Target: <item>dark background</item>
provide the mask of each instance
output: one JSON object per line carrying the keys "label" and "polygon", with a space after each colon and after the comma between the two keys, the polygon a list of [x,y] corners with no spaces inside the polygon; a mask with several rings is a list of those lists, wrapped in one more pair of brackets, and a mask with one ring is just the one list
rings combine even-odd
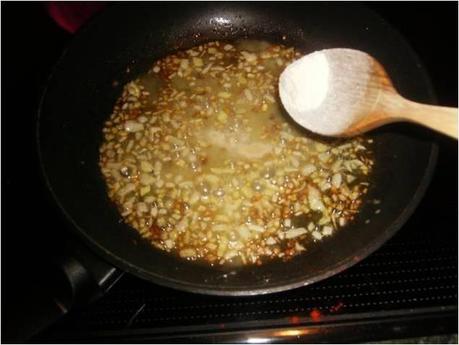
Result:
{"label": "dark background", "polygon": [[[42,183],[35,141],[35,125],[40,94],[52,67],[73,36],[54,23],[48,16],[43,3],[6,3],[2,2],[2,103],[1,129],[2,179],[2,236],[1,240],[2,270],[2,318],[7,318],[9,313],[24,313],[24,310],[15,309],[16,301],[33,290],[46,289],[42,279],[54,252],[59,250],[67,233],[65,225]],[[373,3],[365,4],[376,11],[405,36],[420,57],[431,77],[440,105],[457,106],[458,27],[456,2],[442,3],[437,2]],[[446,183],[451,184],[450,193],[457,193],[457,142],[446,138],[436,137],[440,145],[439,161],[432,185],[425,198],[434,198],[439,201],[438,207],[443,207],[445,213],[452,213],[447,225],[457,228],[457,198],[449,198],[454,203],[441,205],[443,197],[435,186]],[[421,204],[420,209],[424,212],[430,211]],[[426,227],[436,224],[434,220]],[[443,229],[433,227],[435,232]]]}

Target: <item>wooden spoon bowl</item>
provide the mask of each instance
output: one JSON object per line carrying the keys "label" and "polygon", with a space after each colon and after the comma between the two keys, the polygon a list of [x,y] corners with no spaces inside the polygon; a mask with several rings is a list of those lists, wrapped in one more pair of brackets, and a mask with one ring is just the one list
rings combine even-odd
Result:
{"label": "wooden spoon bowl", "polygon": [[[413,102],[402,97],[394,88],[390,78],[381,64],[371,56],[361,51],[350,49],[328,49],[307,55],[287,67],[281,75],[279,85],[280,96],[285,108],[296,122],[308,129],[319,134],[342,137],[351,137],[390,123],[399,122],[413,122],[430,128],[451,137],[457,138],[457,108],[453,108],[429,105]],[[297,75],[303,71],[315,70],[311,64],[318,60],[310,59],[315,54],[323,54],[327,62],[326,84],[329,85],[325,97],[319,107],[312,109],[304,108],[304,98],[302,104],[298,98],[311,96],[298,91],[293,97],[288,91],[293,89],[298,90],[305,84]],[[304,88],[305,92],[311,92],[310,88]],[[309,78],[306,74],[300,78]]]}

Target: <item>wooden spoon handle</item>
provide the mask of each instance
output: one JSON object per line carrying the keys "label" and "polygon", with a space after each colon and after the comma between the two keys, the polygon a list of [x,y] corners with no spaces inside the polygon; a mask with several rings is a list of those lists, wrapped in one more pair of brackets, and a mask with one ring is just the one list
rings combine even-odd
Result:
{"label": "wooden spoon handle", "polygon": [[458,140],[458,108],[446,107],[423,104],[411,101],[404,98],[395,92],[395,90],[389,90],[382,90],[379,94],[376,102],[367,116],[363,116],[360,121],[356,121],[351,127],[346,130],[345,136],[354,136],[390,123],[407,121],[419,124],[449,136]]}
{"label": "wooden spoon handle", "polygon": [[[427,105],[405,100],[403,107],[401,107],[399,116],[406,120],[417,123],[457,139],[458,135],[457,129],[458,127],[458,108]],[[397,114],[392,114],[393,116]]]}
{"label": "wooden spoon handle", "polygon": [[403,121],[407,121],[419,124],[432,129],[456,139],[458,138],[458,108],[429,105],[410,101],[395,93],[389,92],[383,92],[375,108],[377,116],[374,116],[376,122],[372,124],[376,128],[376,123],[380,125],[387,123]]}

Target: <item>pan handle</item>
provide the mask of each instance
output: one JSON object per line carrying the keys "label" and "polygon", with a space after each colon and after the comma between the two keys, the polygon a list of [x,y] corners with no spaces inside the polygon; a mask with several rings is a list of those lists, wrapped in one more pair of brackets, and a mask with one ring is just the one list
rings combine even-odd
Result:
{"label": "pan handle", "polygon": [[49,264],[44,272],[40,272],[39,277],[23,284],[24,291],[20,291],[2,306],[3,315],[9,315],[4,320],[2,327],[2,342],[22,343],[38,335],[59,320],[71,310],[85,305],[97,299],[110,289],[122,275],[121,271],[103,261],[83,245],[72,241],[69,245],[72,250],[67,251],[68,255],[61,255],[57,257]]}

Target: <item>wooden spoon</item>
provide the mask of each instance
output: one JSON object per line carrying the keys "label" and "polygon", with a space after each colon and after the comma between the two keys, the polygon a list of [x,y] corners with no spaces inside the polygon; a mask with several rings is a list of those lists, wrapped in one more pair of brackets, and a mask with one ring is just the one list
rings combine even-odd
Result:
{"label": "wooden spoon", "polygon": [[406,99],[397,93],[389,77],[381,64],[368,54],[357,50],[347,49],[329,49],[316,52],[305,56],[291,64],[282,72],[279,82],[279,91],[282,102],[286,110],[295,121],[304,127],[312,131],[323,135],[347,137],[357,135],[370,130],[390,123],[406,121],[416,123],[430,128],[444,134],[457,138],[457,108],[453,108],[429,105],[414,102]]}

